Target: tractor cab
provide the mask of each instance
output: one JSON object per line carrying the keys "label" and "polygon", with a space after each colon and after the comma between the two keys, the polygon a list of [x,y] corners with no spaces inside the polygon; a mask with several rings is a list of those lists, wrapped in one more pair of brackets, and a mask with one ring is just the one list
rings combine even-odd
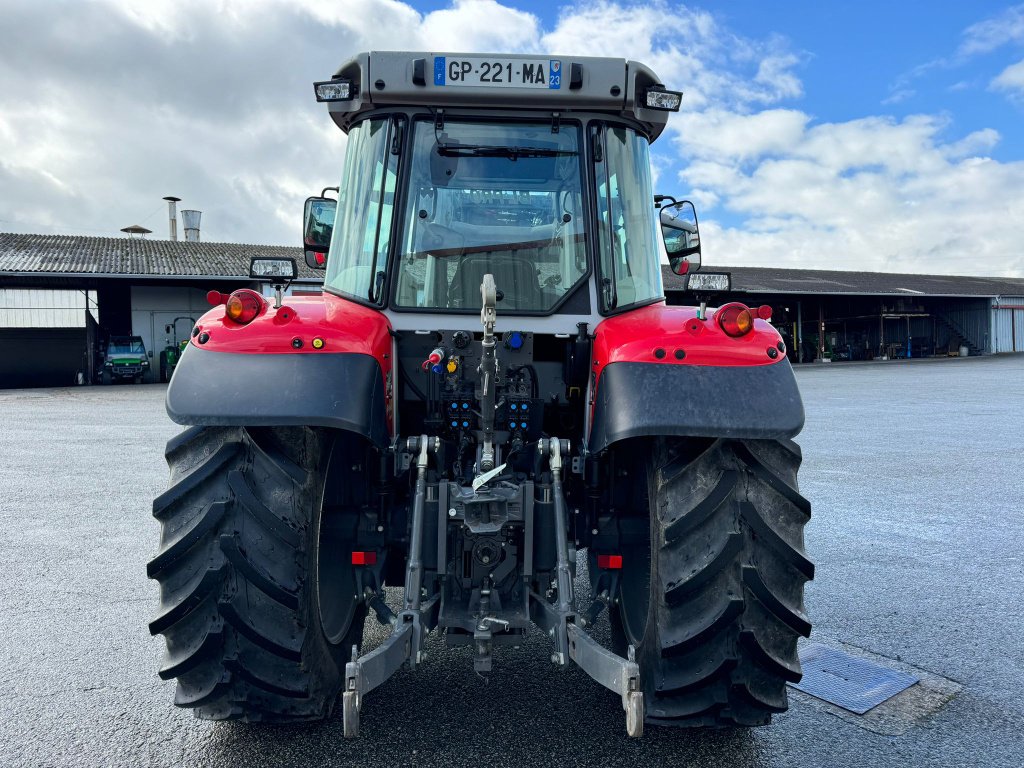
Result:
{"label": "tractor cab", "polygon": [[325,290],[385,310],[396,329],[423,324],[408,313],[478,315],[484,274],[494,275],[499,316],[521,316],[523,329],[575,329],[581,321],[593,328],[603,316],[663,300],[660,266],[663,254],[650,175],[649,144],[663,131],[669,111],[678,109],[680,94],[666,91],[649,68],[635,62],[612,59],[543,59],[527,56],[476,57],[370,53],[343,66],[332,81],[317,84],[317,97],[328,102],[332,117],[348,134],[345,168],[334,227],[323,227],[323,210],[334,202],[316,197],[307,202],[304,244],[311,267],[326,260]]}

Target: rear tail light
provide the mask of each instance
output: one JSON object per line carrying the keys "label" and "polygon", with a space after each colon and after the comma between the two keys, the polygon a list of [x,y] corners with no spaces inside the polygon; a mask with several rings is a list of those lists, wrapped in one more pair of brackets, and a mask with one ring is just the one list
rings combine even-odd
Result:
{"label": "rear tail light", "polygon": [[621,555],[609,554],[599,554],[597,557],[598,567],[604,569],[621,569],[623,562]]}
{"label": "rear tail light", "polygon": [[241,289],[232,293],[228,298],[226,304],[226,317],[236,323],[243,325],[250,323],[256,318],[264,306],[264,301],[260,294],[248,289]]}
{"label": "rear tail light", "polygon": [[753,328],[753,316],[751,310],[741,303],[730,303],[719,309],[716,315],[717,322],[724,332],[731,337],[740,337],[750,332]]}
{"label": "rear tail light", "polygon": [[372,550],[370,551],[353,551],[351,557],[351,561],[353,565],[358,565],[362,566],[369,565],[375,565],[377,561],[377,552]]}

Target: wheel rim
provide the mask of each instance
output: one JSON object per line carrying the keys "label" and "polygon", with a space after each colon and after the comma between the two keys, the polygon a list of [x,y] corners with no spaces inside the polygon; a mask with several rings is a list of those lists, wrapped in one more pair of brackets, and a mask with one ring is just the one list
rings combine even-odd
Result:
{"label": "wheel rim", "polygon": [[[623,568],[620,575],[619,610],[623,630],[628,643],[639,648],[646,633],[651,605],[651,563],[652,557],[649,518],[642,528],[643,534],[632,539],[629,544],[623,546]],[[657,513],[649,507],[650,494],[649,481],[645,467],[638,489],[637,508],[649,515]]]}
{"label": "wheel rim", "polygon": [[632,645],[639,647],[646,631],[650,606],[651,553],[649,542],[645,545],[637,545],[626,551],[620,580],[620,616],[627,641]]}
{"label": "wheel rim", "polygon": [[342,642],[350,629],[356,608],[354,571],[351,562],[351,544],[347,541],[341,526],[332,523],[331,519],[321,519],[318,532],[317,553],[317,599],[321,625],[329,643],[336,645]]}

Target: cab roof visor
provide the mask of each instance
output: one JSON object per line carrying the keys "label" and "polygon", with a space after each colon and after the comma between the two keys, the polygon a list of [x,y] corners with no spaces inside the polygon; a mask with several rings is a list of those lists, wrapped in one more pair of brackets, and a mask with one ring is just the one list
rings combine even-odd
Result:
{"label": "cab roof visor", "polygon": [[351,82],[348,98],[333,97],[327,107],[334,122],[346,132],[368,112],[384,109],[425,108],[432,112],[503,110],[521,113],[533,111],[549,116],[557,112],[563,125],[576,113],[595,113],[636,122],[652,142],[663,132],[670,110],[649,106],[645,90],[661,85],[658,76],[643,64],[622,58],[566,56],[539,54],[373,51],[356,54],[338,69],[329,83]]}

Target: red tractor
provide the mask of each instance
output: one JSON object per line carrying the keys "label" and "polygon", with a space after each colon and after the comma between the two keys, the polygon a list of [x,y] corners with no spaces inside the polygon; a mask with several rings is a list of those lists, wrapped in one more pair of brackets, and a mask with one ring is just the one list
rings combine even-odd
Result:
{"label": "red tractor", "polygon": [[[575,664],[622,698],[629,735],[641,735],[644,725],[759,726],[787,707],[786,683],[801,678],[796,639],[809,634],[802,590],[814,571],[802,544],[810,507],[796,487],[803,408],[784,344],[765,307],[706,306],[728,283],[727,275],[702,273],[694,206],[652,192],[649,149],[682,99],[644,65],[623,59],[377,52],[357,55],[314,91],[348,139],[338,201],[317,197],[306,202],[305,261],[325,271],[323,296],[282,299],[280,287],[296,275],[290,259],[253,259],[252,275],[278,286],[276,300],[245,289],[223,297],[197,323],[166,395],[169,416],[189,428],[169,442],[170,488],[153,502],[162,530],[160,551],[147,568],[160,585],[162,608],[149,627],[167,640],[163,679],[177,679],[175,703],[209,719],[291,722],[326,717],[340,699],[346,736],[357,735],[362,698],[402,667],[426,665],[425,637],[437,631],[449,646],[469,646],[478,674],[509,662],[533,624],[551,637],[553,665]],[[696,307],[665,305],[661,262],[687,277]],[[364,621],[370,613],[391,630],[384,643],[366,653],[362,647]],[[609,617],[613,648],[604,648],[589,632],[603,612]],[[575,593],[574,576],[585,564],[590,594]],[[402,590],[397,609],[384,602],[386,585]]]}

